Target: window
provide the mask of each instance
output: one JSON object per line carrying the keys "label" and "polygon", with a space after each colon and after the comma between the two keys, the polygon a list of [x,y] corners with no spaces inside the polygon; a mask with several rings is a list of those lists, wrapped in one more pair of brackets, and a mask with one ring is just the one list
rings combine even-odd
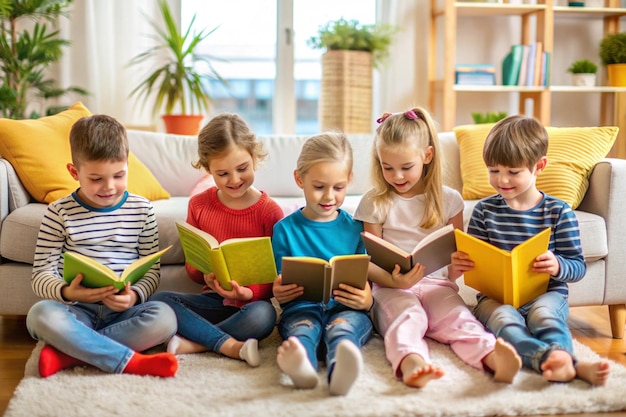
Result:
{"label": "window", "polygon": [[343,17],[349,20],[354,19],[364,24],[375,23],[376,0],[318,0],[313,2],[304,0],[232,0],[228,2],[217,0],[181,0],[182,28],[187,26],[195,12],[197,28],[216,29],[204,41],[200,52],[216,57],[214,65],[218,73],[228,81],[228,89],[215,80],[210,86],[214,102],[213,113],[227,111],[241,114],[257,134],[282,133],[312,134],[318,132],[317,108],[320,90],[321,58],[322,51],[309,48],[307,40],[316,34],[319,26]]}

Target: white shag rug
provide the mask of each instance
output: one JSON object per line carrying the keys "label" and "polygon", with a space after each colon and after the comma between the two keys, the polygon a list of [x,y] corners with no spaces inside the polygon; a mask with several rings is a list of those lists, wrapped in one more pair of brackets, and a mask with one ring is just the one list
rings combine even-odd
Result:
{"label": "white shag rug", "polygon": [[[259,345],[262,363],[259,368],[250,368],[243,362],[208,353],[179,356],[179,371],[175,378],[161,378],[106,374],[94,368],[79,367],[64,371],[46,379],[38,377],[37,365],[41,342],[37,345],[26,365],[25,374],[9,404],[5,417],[39,416],[52,417],[171,416],[175,417],[198,416],[255,416],[286,417],[335,416],[339,417],[392,416],[480,416],[558,414],[626,410],[625,386],[626,382],[626,368],[610,360],[612,371],[606,387],[593,387],[579,380],[564,384],[546,382],[535,372],[522,370],[511,384],[494,383],[488,374],[465,365],[447,346],[430,341],[433,362],[439,365],[447,372],[443,378],[431,382],[422,390],[407,388],[392,376],[391,368],[385,357],[382,339],[376,334],[363,349],[364,369],[350,393],[344,397],[329,397],[324,366],[319,367],[320,384],[313,390],[295,390],[288,378],[282,375],[275,361],[276,349],[281,340],[276,331]],[[575,342],[575,351],[580,359],[597,360],[598,355],[582,344]]]}

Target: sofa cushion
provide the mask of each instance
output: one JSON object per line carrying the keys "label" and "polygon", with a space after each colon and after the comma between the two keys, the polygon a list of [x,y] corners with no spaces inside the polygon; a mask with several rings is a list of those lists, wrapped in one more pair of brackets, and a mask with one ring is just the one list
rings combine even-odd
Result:
{"label": "sofa cushion", "polygon": [[[0,155],[11,163],[25,188],[34,199],[40,202],[49,203],[69,194],[77,188],[78,184],[67,172],[66,165],[71,159],[69,136],[72,125],[81,118],[92,114],[81,102],[77,102],[68,109],[55,115],[34,120],[30,119],[22,120],[0,119]],[[128,190],[152,200],[169,197],[168,193],[164,190],[145,166],[131,153],[128,166],[129,174]]]}
{"label": "sofa cushion", "polygon": [[[546,127],[549,136],[548,161],[546,168],[537,178],[537,187],[541,190],[565,201],[573,208],[578,207],[588,188],[588,178],[595,164],[605,157],[610,150],[616,138],[618,131],[618,127],[582,127],[568,128]],[[480,199],[493,194],[494,190],[489,184],[488,171],[482,157],[484,141],[493,124],[480,124],[459,126],[454,129],[460,149],[460,163],[463,182],[462,194],[464,199]]]}

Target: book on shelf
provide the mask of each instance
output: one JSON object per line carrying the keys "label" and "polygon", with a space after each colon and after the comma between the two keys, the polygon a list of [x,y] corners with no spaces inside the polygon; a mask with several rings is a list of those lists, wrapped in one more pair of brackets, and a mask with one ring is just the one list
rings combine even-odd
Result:
{"label": "book on shelf", "polygon": [[550,277],[548,273],[537,273],[532,271],[532,266],[537,256],[548,250],[551,228],[546,228],[541,232],[518,245],[510,251],[503,250],[487,242],[477,238],[457,229],[455,231],[458,250],[467,253],[474,264],[474,269],[464,272],[464,280],[465,284],[475,289],[486,296],[504,304],[509,304],[517,308],[546,292]]}
{"label": "book on shelf", "polygon": [[425,269],[424,274],[425,276],[450,264],[452,253],[457,250],[453,225],[447,225],[429,234],[416,245],[410,253],[389,242],[375,235],[368,232],[361,232],[362,238],[367,252],[371,257],[371,261],[383,269],[389,272],[393,271],[396,264],[400,265],[401,272],[405,273],[411,269],[418,263],[424,265]]}
{"label": "book on shelf", "polygon": [[61,254],[64,260],[63,273],[64,279],[69,285],[78,274],[84,275],[80,285],[90,288],[97,288],[113,286],[119,290],[123,289],[127,283],[133,284],[143,277],[160,258],[163,254],[171,248],[171,245],[166,248],[147,256],[141,257],[128,265],[121,274],[116,273],[113,269],[88,256],[78,253],[69,251]]}
{"label": "book on shelf", "polygon": [[455,67],[455,83],[458,85],[495,85],[495,67],[490,64],[457,64]]}
{"label": "book on shelf", "polygon": [[546,51],[545,50],[542,54],[542,74],[540,86],[549,86],[550,84],[550,53]]}
{"label": "book on shelf", "polygon": [[228,239],[220,242],[212,235],[183,221],[177,221],[176,224],[185,259],[187,263],[205,274],[213,272],[222,287],[227,290],[232,290],[231,281],[235,281],[242,286],[271,283],[276,279],[277,273],[273,251],[270,237],[253,237]]}
{"label": "book on shelf", "polygon": [[542,64],[543,48],[543,44],[540,40],[535,43],[536,47],[535,49],[534,72],[534,76],[532,84],[534,86],[541,86],[541,76]]}
{"label": "book on shelf", "polygon": [[502,64],[502,85],[508,85],[513,86],[518,85],[518,79],[519,77],[523,54],[523,45],[517,44],[511,46],[511,50],[505,57]]}
{"label": "book on shelf", "polygon": [[320,258],[300,256],[282,258],[282,285],[296,283],[304,288],[304,292],[297,300],[328,303],[334,290],[339,288],[339,284],[343,283],[359,289],[364,289],[367,281],[370,256],[362,254],[336,256],[327,261]]}
{"label": "book on shelf", "polygon": [[527,67],[526,75],[525,86],[534,86],[534,77],[536,66],[535,62],[536,58],[537,43],[530,43],[528,46],[529,50],[528,54]]}
{"label": "book on shelf", "polygon": [[525,86],[527,82],[528,64],[529,59],[530,45],[521,45],[522,49],[522,57],[517,85],[520,86]]}

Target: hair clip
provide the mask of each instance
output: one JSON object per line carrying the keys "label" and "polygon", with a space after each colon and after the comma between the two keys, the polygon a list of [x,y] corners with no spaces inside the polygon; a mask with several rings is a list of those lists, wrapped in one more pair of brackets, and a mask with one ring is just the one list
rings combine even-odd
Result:
{"label": "hair clip", "polygon": [[385,121],[388,117],[392,115],[392,113],[385,112],[381,117],[376,120],[376,122],[380,124],[381,123]]}
{"label": "hair clip", "polygon": [[404,113],[404,115],[405,117],[410,120],[417,120],[418,118],[417,114],[412,110],[409,110]]}

